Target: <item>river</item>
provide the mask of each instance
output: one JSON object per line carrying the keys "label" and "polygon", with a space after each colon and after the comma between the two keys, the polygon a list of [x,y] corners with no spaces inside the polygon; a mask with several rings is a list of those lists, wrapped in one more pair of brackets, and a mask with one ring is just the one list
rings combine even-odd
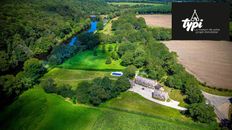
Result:
{"label": "river", "polygon": [[[97,29],[97,23],[99,22],[95,21],[91,21],[90,26],[90,28],[85,32],[91,33],[95,32]],[[73,46],[77,41],[78,39],[77,35],[75,36],[70,40],[69,45],[69,46]]]}

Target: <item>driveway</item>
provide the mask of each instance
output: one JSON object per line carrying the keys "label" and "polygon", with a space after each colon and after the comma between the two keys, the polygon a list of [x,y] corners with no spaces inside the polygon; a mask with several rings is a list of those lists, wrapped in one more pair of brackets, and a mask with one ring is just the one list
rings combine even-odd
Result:
{"label": "driveway", "polygon": [[[182,110],[187,110],[186,108],[178,106],[179,102],[175,101],[171,99],[171,101],[167,102],[166,101],[162,101],[152,98],[152,95],[153,89],[152,89],[145,87],[144,87],[140,85],[136,84],[131,88],[128,90],[136,93],[137,93],[142,96],[148,100],[149,100],[156,103],[166,106],[176,109],[180,110],[184,111]],[[142,89],[143,88],[145,89]]]}
{"label": "driveway", "polygon": [[219,96],[210,94],[203,91],[202,92],[208,103],[212,105],[214,107],[215,111],[216,114],[219,119],[219,120],[223,120],[227,119],[228,121],[229,117],[228,115],[229,113],[229,105],[230,107],[232,97]]}

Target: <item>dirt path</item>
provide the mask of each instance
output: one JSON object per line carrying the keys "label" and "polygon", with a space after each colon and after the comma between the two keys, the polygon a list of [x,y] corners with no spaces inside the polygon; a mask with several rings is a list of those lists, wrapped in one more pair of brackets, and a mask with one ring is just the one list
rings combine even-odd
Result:
{"label": "dirt path", "polygon": [[226,41],[207,41],[199,40],[195,41],[187,40],[173,40],[169,41],[163,41],[163,42],[169,49],[171,51],[177,52],[179,62],[183,65],[184,65],[186,69],[202,82],[206,82],[209,86],[215,87],[222,88],[232,89],[232,42]]}

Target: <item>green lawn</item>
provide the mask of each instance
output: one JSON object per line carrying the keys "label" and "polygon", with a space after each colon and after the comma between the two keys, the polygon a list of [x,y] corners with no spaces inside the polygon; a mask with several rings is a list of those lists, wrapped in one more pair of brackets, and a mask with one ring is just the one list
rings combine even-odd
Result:
{"label": "green lawn", "polygon": [[111,78],[116,78],[112,76],[111,77],[111,72],[107,71],[100,71],[82,70],[68,69],[58,68],[54,68],[51,70],[42,77],[41,80],[48,79],[46,78],[51,78],[55,80],[57,84],[69,84],[75,88],[79,82],[86,80],[91,80],[98,77],[102,77],[107,76]]}
{"label": "green lawn", "polygon": [[94,130],[98,129],[105,130],[114,129],[127,130],[138,129],[142,130],[144,129],[167,130],[171,130],[175,129],[182,130],[208,130],[213,129],[205,124],[195,123],[191,123],[183,121],[171,120],[167,116],[167,119],[158,118],[124,111],[120,110],[116,110],[107,108],[100,108],[77,104],[77,105],[67,101],[63,98],[54,94],[46,94],[41,88],[37,87],[29,90],[23,93],[14,103],[9,106],[3,111],[0,112],[0,128],[7,130],[21,129],[28,130],[88,130]]}
{"label": "green lawn", "polygon": [[170,98],[179,102],[179,106],[186,107],[188,106],[188,104],[184,102],[184,101],[187,96],[182,94],[181,91],[181,90],[168,87],[163,85],[165,90],[166,91],[170,94],[169,95]]}
{"label": "green lawn", "polygon": [[[94,56],[92,50],[88,50],[77,54],[71,58],[67,60],[62,64],[58,67],[69,69],[73,69],[90,70],[110,70],[108,71],[120,70],[124,69],[124,67],[120,65],[121,60],[114,61],[113,59],[111,64],[105,64],[106,58],[108,56],[110,56],[110,54],[108,51],[105,53],[103,53],[100,46],[97,49],[97,56]],[[109,45],[109,44],[106,45],[106,50]],[[110,45],[115,46],[115,44],[110,44]]]}
{"label": "green lawn", "polygon": [[160,105],[156,103],[150,101],[135,93],[131,92],[125,92],[118,96],[118,97],[108,101],[104,104],[100,105],[103,107],[115,108],[120,109],[124,109],[126,110],[139,112],[149,114],[155,116],[162,117],[164,118],[171,115],[171,117],[170,118],[187,121],[191,121],[191,119],[186,117],[180,113],[181,112],[175,109]]}

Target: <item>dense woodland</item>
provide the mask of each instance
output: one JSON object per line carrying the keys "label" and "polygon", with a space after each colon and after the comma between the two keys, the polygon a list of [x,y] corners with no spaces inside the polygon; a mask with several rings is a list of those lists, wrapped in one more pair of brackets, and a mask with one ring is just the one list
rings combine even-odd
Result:
{"label": "dense woodland", "polygon": [[0,35],[0,63],[1,75],[19,66],[26,60],[31,57],[39,57],[48,54],[54,46],[63,43],[67,40],[73,35],[81,31],[86,29],[89,25],[90,21],[89,16],[91,14],[95,14],[97,15],[109,13],[115,10],[115,8],[111,7],[107,4],[101,0],[71,0],[67,1],[55,0],[51,0],[47,1],[43,0],[11,0],[7,1],[2,1],[0,7],[0,17],[1,23],[0,27],[1,31]]}

